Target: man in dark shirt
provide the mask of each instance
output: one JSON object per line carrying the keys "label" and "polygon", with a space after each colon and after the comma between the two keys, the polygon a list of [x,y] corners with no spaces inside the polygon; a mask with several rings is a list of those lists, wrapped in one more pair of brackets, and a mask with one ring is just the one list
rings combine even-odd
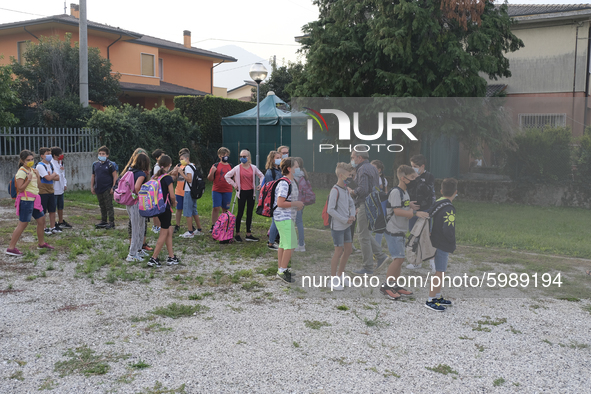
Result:
{"label": "man in dark shirt", "polygon": [[[388,258],[369,230],[367,217],[364,203],[366,198],[375,188],[379,186],[379,175],[378,171],[369,161],[369,154],[366,152],[357,152],[353,151],[351,154],[351,165],[356,168],[356,189],[348,188],[357,208],[357,231],[360,244],[363,262],[363,268],[352,272],[357,275],[371,275],[385,265]],[[374,265],[373,258],[374,254],[378,264]]]}
{"label": "man in dark shirt", "polygon": [[115,184],[118,178],[118,174],[116,168],[111,161],[108,160],[109,150],[106,146],[99,147],[98,156],[99,160],[93,163],[91,181],[91,192],[97,196],[101,212],[101,222],[96,225],[97,228],[103,228],[110,229],[115,227],[114,220],[113,195]]}

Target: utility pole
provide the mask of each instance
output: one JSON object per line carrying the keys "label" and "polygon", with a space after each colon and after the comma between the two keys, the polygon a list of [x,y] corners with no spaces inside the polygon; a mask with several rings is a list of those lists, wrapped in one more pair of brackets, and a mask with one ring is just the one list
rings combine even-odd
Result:
{"label": "utility pole", "polygon": [[87,15],[86,0],[80,0],[79,3],[80,8],[79,29],[79,57],[80,79],[80,102],[83,107],[88,107],[89,96],[88,83],[88,54],[87,19]]}

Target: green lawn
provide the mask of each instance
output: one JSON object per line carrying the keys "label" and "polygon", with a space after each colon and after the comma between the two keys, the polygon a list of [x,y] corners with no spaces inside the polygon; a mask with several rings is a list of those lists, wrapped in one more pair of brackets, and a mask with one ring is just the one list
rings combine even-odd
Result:
{"label": "green lawn", "polygon": [[[457,209],[457,244],[520,250],[585,258],[591,258],[591,225],[591,211],[577,208],[542,207],[511,204],[502,204],[475,202],[467,202],[459,200],[453,202]],[[304,226],[310,228],[324,229],[321,215],[329,190],[316,190],[316,204],[306,207],[304,213]],[[207,191],[198,202],[198,208],[202,220],[203,228],[207,228],[212,207],[211,194],[211,185],[208,184]],[[66,193],[67,200],[88,204],[96,204],[96,197],[89,192],[79,191]],[[262,225],[270,223],[269,219],[255,215],[254,221]]]}

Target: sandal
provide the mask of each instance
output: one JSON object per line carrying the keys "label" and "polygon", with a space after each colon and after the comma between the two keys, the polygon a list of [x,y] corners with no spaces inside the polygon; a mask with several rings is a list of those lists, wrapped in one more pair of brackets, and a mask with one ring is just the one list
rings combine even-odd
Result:
{"label": "sandal", "polygon": [[380,288],[380,292],[386,296],[388,298],[392,300],[397,300],[401,298],[401,295],[392,288],[387,287],[384,285]]}
{"label": "sandal", "polygon": [[405,289],[401,287],[394,287],[393,290],[401,295],[408,296],[413,295],[413,292]]}

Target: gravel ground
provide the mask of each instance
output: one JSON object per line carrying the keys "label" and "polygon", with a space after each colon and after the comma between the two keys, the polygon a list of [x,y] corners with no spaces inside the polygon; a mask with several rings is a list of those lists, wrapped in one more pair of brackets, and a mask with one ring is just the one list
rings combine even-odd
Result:
{"label": "gravel ground", "polygon": [[[576,302],[548,299],[453,299],[455,305],[442,314],[423,308],[423,296],[405,302],[332,297],[308,298],[276,281],[257,274],[252,279],[264,284],[263,288],[247,291],[239,284],[179,287],[161,276],[145,284],[138,281],[109,283],[98,279],[74,278],[74,263],[56,263],[63,268],[45,272],[47,276],[25,281],[29,264],[3,257],[0,266],[0,289],[12,284],[12,290],[0,292],[0,393],[33,393],[42,388],[52,388],[55,393],[96,393],[181,392],[182,384],[186,393],[231,392],[304,392],[309,393],[359,392],[458,393],[590,393],[591,341],[589,335],[591,317],[589,300]],[[127,359],[112,360],[107,374],[87,376],[77,373],[61,376],[55,369],[56,363],[70,359],[63,353],[86,345],[98,355],[128,355]],[[208,306],[204,313],[176,319],[152,315],[146,312],[173,303]],[[188,294],[213,292],[201,300],[188,300]],[[140,360],[151,366],[143,369],[129,367]],[[336,308],[344,304],[350,309],[344,311]],[[159,270],[183,270],[181,266]]]}

